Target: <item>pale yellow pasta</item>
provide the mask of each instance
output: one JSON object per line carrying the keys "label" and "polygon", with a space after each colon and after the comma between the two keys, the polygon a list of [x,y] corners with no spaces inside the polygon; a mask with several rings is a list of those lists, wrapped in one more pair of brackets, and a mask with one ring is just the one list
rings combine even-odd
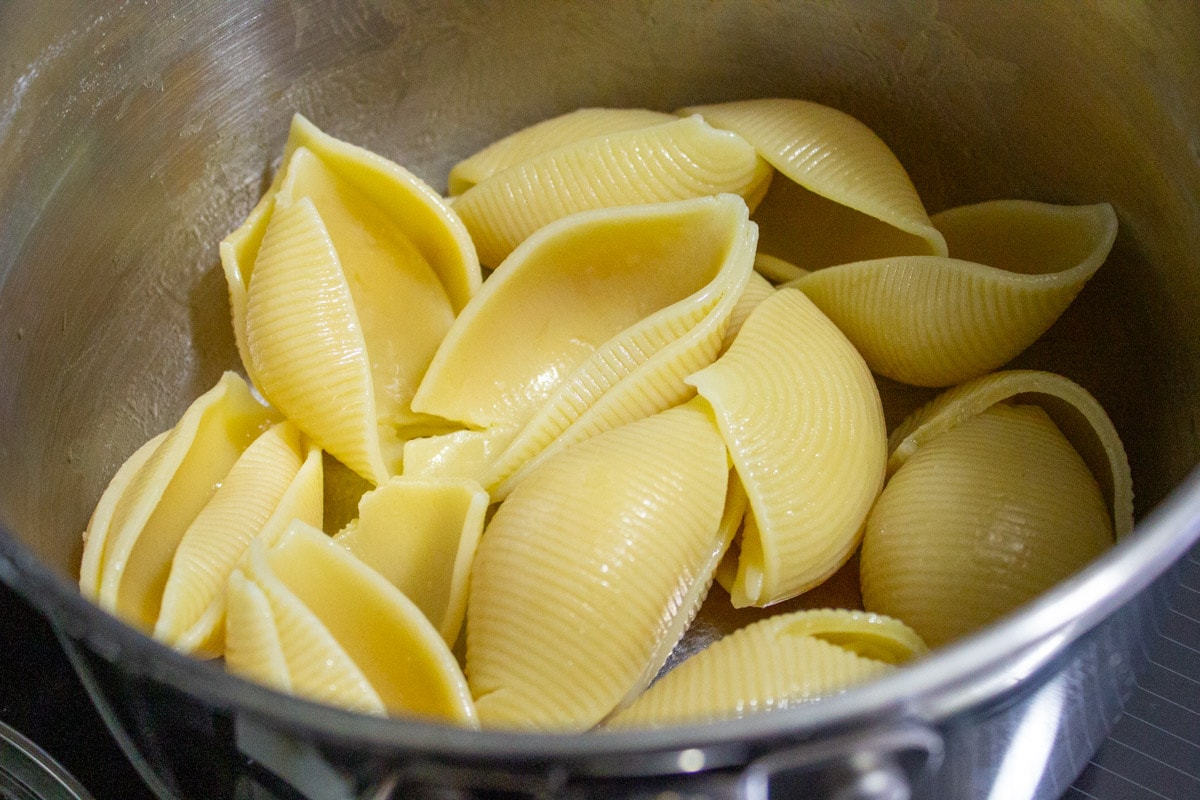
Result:
{"label": "pale yellow pasta", "polygon": [[439,480],[396,477],[362,497],[359,504],[359,517],[334,537],[335,541],[386,578],[416,604],[440,633],[448,645],[453,646],[458,637],[465,613],[468,577],[489,504],[489,496],[474,481],[447,479]]}
{"label": "pale yellow pasta", "polygon": [[[242,378],[227,372],[214,387],[193,402],[175,425],[148,456],[141,450],[134,459],[146,459],[136,471],[117,473],[122,482],[114,481],[106,492],[115,495],[110,516],[93,522],[107,522],[106,529],[89,529],[84,557],[99,560],[99,581],[93,598],[103,607],[149,633],[154,627],[174,553],[181,538],[245,449],[275,420],[273,414],[253,398]],[[87,548],[101,548],[95,556],[86,555]]]}
{"label": "pale yellow pasta", "polygon": [[818,270],[793,282],[844,330],[874,371],[899,381],[922,386],[945,386],[972,379],[1002,366],[1042,335],[1059,316],[1104,261],[1115,239],[1117,220],[1108,204],[1074,207],[1010,200],[995,201],[948,211],[934,217],[934,224],[947,226],[952,257],[910,256],[875,259]]}
{"label": "pale yellow pasta", "polygon": [[539,122],[494,142],[471,156],[457,163],[450,171],[448,179],[449,192],[452,196],[461,194],[479,182],[502,170],[519,164],[541,154],[582,140],[619,132],[638,129],[674,120],[671,114],[641,109],[611,108],[583,108]]}
{"label": "pale yellow pasta", "polygon": [[678,617],[690,618],[703,595],[696,584],[707,584],[726,543],[721,523],[728,472],[724,448],[710,413],[694,402],[595,436],[548,459],[520,483],[489,524],[477,552],[468,602],[466,668],[483,726],[564,730],[587,730],[648,682],[671,645],[664,637],[683,632]]}
{"label": "pale yellow pasta", "polygon": [[1114,425],[1098,401],[1083,388],[1066,377],[1049,372],[1032,370],[1008,370],[994,373],[949,389],[914,411],[893,430],[889,437],[888,475],[892,474],[926,442],[964,420],[999,402],[1007,401],[1038,405],[1044,410],[1083,459],[1101,490],[1111,514],[1113,531],[1118,538],[1133,530],[1133,486],[1127,455]]}
{"label": "pale yellow pasta", "polygon": [[273,426],[255,440],[236,461],[211,498],[184,533],[176,548],[153,635],[183,652],[220,656],[223,648],[225,582],[253,537],[260,536],[269,542],[294,518],[318,527],[322,523],[322,477],[321,452],[288,421]]}
{"label": "pale yellow pasta", "polygon": [[[256,539],[249,549],[247,574],[270,600],[294,690],[298,694],[350,707],[370,706],[372,696],[381,704],[375,711],[419,716],[472,727],[477,725],[474,706],[461,671],[448,646],[418,608],[395,586],[316,528],[295,521],[269,548]],[[289,630],[285,613],[297,624]],[[335,696],[331,687],[341,687]]]}
{"label": "pale yellow pasta", "polygon": [[[886,673],[898,664],[925,653],[925,646],[918,636],[899,621],[863,612],[820,610],[776,615],[729,634],[663,676],[626,710],[614,716],[608,726],[614,728],[708,722],[785,709],[816,700]],[[884,655],[885,660],[864,656],[863,652]]]}
{"label": "pale yellow pasta", "polygon": [[[733,273],[747,238],[745,205],[736,197],[724,196],[677,202],[606,209],[572,215],[540,230],[510,257],[459,316],[438,351],[414,399],[413,408],[482,430],[497,425],[523,425],[574,371],[605,348],[612,351],[610,358],[625,374],[698,323],[729,287],[715,283],[731,261]],[[751,264],[748,257],[739,274],[743,284]]]}
{"label": "pale yellow pasta", "polygon": [[861,555],[861,580],[865,608],[901,618],[934,647],[974,631],[1008,613],[1078,570],[1113,544],[1112,521],[1098,485],[1083,460],[1040,407],[997,403],[925,441],[892,476],[868,518]]}
{"label": "pale yellow pasta", "polygon": [[[365,196],[386,216],[403,227],[405,235],[438,277],[445,290],[454,312],[459,311],[479,287],[482,277],[473,243],[461,221],[435,191],[406,169],[376,154],[325,134],[298,113],[292,119],[283,159],[286,167],[296,149],[304,147]],[[257,385],[246,343],[245,320],[248,288],[262,239],[275,207],[275,197],[283,182],[285,171],[281,169],[275,176],[271,187],[244,222],[220,244],[220,255],[228,286],[234,333],[241,360]]]}
{"label": "pale yellow pasta", "polygon": [[778,289],[750,314],[730,349],[712,365],[688,379],[711,405],[751,505],[742,535],[736,580],[729,588],[735,606],[767,605],[795,596],[832,575],[857,547],[863,521],[883,482],[886,453],[886,434],[879,397],[865,363],[841,333],[804,295],[793,289]]}
{"label": "pale yellow pasta", "polygon": [[534,231],[567,215],[589,210],[678,200],[727,193],[742,195],[752,206],[770,182],[772,170],[741,137],[726,131],[715,130],[697,116],[648,127],[587,139],[552,150],[490,176],[454,200],[453,209],[459,213],[475,241],[481,264],[496,267]]}
{"label": "pale yellow pasta", "polygon": [[409,402],[437,346],[453,321],[454,309],[438,277],[401,228],[349,182],[341,178],[305,147],[291,153],[247,288],[246,339],[254,376],[265,396],[332,455],[375,484],[399,470],[403,440],[438,424],[411,411]]}
{"label": "pale yellow pasta", "polygon": [[509,423],[499,423],[482,430],[459,430],[427,437],[416,438],[406,443],[404,449],[404,476],[422,478],[463,478],[477,481],[484,480],[489,469],[499,455],[520,431],[520,425]]}
{"label": "pale yellow pasta", "polygon": [[274,614],[266,594],[239,569],[234,569],[226,583],[225,643],[224,664],[229,672],[289,694],[294,692],[285,654]]}
{"label": "pale yellow pasta", "polygon": [[781,258],[759,251],[755,258],[755,271],[772,284],[786,284],[807,274],[810,271],[794,265]]}
{"label": "pale yellow pasta", "polygon": [[750,276],[744,289],[739,297],[730,317],[728,326],[725,332],[720,351],[722,354],[729,349],[745,321],[753,310],[763,301],[775,292],[775,287],[757,269],[758,257],[755,261],[756,269]]}
{"label": "pale yellow pasta", "polygon": [[716,206],[726,219],[728,243],[715,249],[723,261],[715,277],[698,292],[668,308],[648,316],[602,346],[580,365],[542,406],[488,468],[482,482],[496,500],[504,499],[526,473],[558,450],[602,432],[678,405],[695,394],[686,378],[711,363],[729,339],[729,329],[751,276],[756,228],[747,221],[745,205],[736,197],[726,195],[681,203],[685,205]]}
{"label": "pale yellow pasta", "polygon": [[888,255],[911,254],[946,255],[946,244],[941,233],[933,226],[908,175],[888,146],[868,127],[844,112],[803,99],[767,98],[685,108],[680,114],[701,114],[710,124],[740,134],[780,173],[755,216],[762,229],[762,251],[807,269]]}

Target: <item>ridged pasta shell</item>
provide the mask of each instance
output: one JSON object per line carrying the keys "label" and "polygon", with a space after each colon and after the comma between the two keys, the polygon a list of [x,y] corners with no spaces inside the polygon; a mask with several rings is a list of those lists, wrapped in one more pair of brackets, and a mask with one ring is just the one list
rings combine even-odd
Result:
{"label": "ridged pasta shell", "polygon": [[[242,378],[226,372],[215,386],[192,403],[172,429],[151,449],[151,442],[135,453],[131,460],[143,462],[136,470],[119,470],[101,502],[102,512],[93,518],[93,525],[104,524],[104,529],[90,527],[85,548],[88,584],[81,587],[88,593],[92,576],[99,575],[94,598],[105,609],[147,632],[153,631],[174,554],[187,528],[206,505],[241,454],[277,417],[254,399]],[[99,561],[98,571],[92,564]]]}
{"label": "ridged pasta shell", "polygon": [[[426,717],[473,727],[478,724],[466,681],[448,646],[418,608],[395,586],[316,528],[296,521],[268,548],[257,540],[250,545],[248,576],[264,591],[275,614],[295,693],[352,708],[374,694],[389,714]],[[315,621],[318,627],[307,625],[291,641],[281,610]],[[338,684],[353,688],[347,696],[334,696],[327,688]],[[302,668],[313,677],[301,680]]]}
{"label": "ridged pasta shell", "polygon": [[790,598],[821,582],[839,568],[857,547],[863,521],[883,483],[886,458],[886,432],[878,393],[866,364],[842,334],[802,293],[792,289],[779,289],[753,310],[730,349],[718,361],[688,379],[713,407],[722,435],[751,502],[742,534],[736,581],[730,588],[734,606],[766,605]]}
{"label": "ridged pasta shell", "polygon": [[756,254],[755,263],[755,271],[774,285],[785,284],[809,274],[809,270],[799,267],[781,258],[760,251]]}
{"label": "ridged pasta shell", "polygon": [[274,210],[274,199],[283,181],[287,165],[298,148],[304,147],[366,196],[389,218],[403,227],[404,233],[440,279],[456,314],[481,285],[482,275],[472,241],[461,221],[444,200],[424,182],[402,167],[378,155],[325,134],[298,113],[293,117],[283,159],[284,168],[276,174],[271,187],[242,224],[221,242],[219,250],[228,286],[235,338],[243,362],[256,385],[245,337],[246,295],[263,236]]}
{"label": "ridged pasta shell", "polygon": [[475,482],[467,480],[426,480],[403,477],[396,477],[361,497],[358,519],[334,537],[335,541],[386,578],[416,604],[440,633],[449,646],[453,646],[458,637],[465,613],[469,574],[489,506],[489,496]]}
{"label": "ridged pasta shell", "polygon": [[674,120],[675,115],[642,109],[608,108],[583,108],[540,122],[517,131],[497,141],[458,163],[450,171],[448,181],[449,193],[453,196],[460,195],[476,184],[496,173],[554,149],[586,139],[629,130],[634,130]]}
{"label": "ridged pasta shell", "polygon": [[234,569],[226,584],[225,648],[224,661],[227,671],[285,693],[294,693],[286,657],[270,602],[263,590],[247,578],[240,569]]}
{"label": "ridged pasta shell", "polygon": [[212,497],[184,533],[174,554],[153,636],[184,652],[216,656],[222,654],[225,606],[224,584],[253,537],[260,536],[269,543],[294,518],[318,527],[322,523],[322,474],[321,451],[291,423],[286,421],[273,426],[255,440],[236,461]]}
{"label": "ridged pasta shell", "polygon": [[1009,612],[1078,570],[1113,544],[1112,523],[1101,492],[1083,460],[1040,407],[997,403],[949,428],[924,443],[892,476],[868,518],[861,556],[861,580],[866,608],[903,619],[932,646],[938,646],[974,631]]}
{"label": "ridged pasta shell", "polygon": [[1042,408],[1083,459],[1101,490],[1111,514],[1114,533],[1119,538],[1131,532],[1134,524],[1132,479],[1127,456],[1117,430],[1099,402],[1083,388],[1066,377],[1045,371],[1009,370],[991,374],[946,390],[908,416],[889,436],[888,474],[892,475],[923,445],[950,428],[993,405],[1005,401],[1037,405]]}
{"label": "ridged pasta shell", "polygon": [[413,413],[408,403],[453,318],[453,309],[440,280],[404,232],[350,183],[340,178],[303,146],[292,152],[247,288],[246,339],[253,370],[264,395],[332,455],[375,484],[399,470],[404,439],[438,424]]}
{"label": "ridged pasta shell", "polygon": [[483,726],[581,731],[591,727],[651,679],[701,600],[726,544],[721,522],[729,473],[724,449],[710,414],[694,402],[604,433],[566,449],[529,474],[500,507],[483,535],[474,567],[468,603],[466,669]]}
{"label": "ridged pasta shell", "polygon": [[[527,240],[489,279],[449,331],[413,400],[413,408],[482,430],[497,425],[522,426],[585,361],[602,359],[622,376],[698,323],[729,287],[717,280],[728,266],[734,276],[747,238],[747,209],[740,199],[729,195],[686,201],[597,210],[567,217],[543,228]],[[740,279],[743,283],[750,266],[747,258]]]}
{"label": "ridged pasta shell", "polygon": [[[590,437],[685,402],[695,394],[686,377],[710,364],[730,340],[729,328],[745,319],[733,320],[740,307],[745,316],[750,310],[741,301],[751,276],[756,237],[754,225],[746,219],[745,205],[731,195],[685,202],[698,204],[720,203],[726,205],[729,243],[722,248],[717,237],[711,258],[722,258],[717,275],[698,292],[640,321],[596,350],[550,397],[485,472],[482,482],[496,500],[504,499],[531,469],[563,448]],[[762,296],[762,286],[756,286],[751,299]]]}
{"label": "ridged pasta shell", "polygon": [[588,210],[671,201],[727,193],[742,195],[751,206],[767,187],[773,171],[742,138],[726,131],[715,130],[697,116],[567,144],[494,174],[458,197],[453,204],[475,241],[481,263],[493,267],[505,260],[517,245],[543,226],[569,215]]}
{"label": "ridged pasta shell", "polygon": [[462,478],[477,481],[483,480],[490,466],[520,431],[520,426],[513,424],[495,424],[483,430],[463,430],[410,440],[404,447],[404,476],[418,478]]}
{"label": "ridged pasta shell", "polygon": [[[735,339],[745,321],[753,310],[763,301],[775,292],[775,287],[757,271],[752,272],[730,316],[721,347],[720,353],[727,351]],[[758,262],[757,256],[755,262],[756,266]]]}
{"label": "ridged pasta shell", "polygon": [[[731,633],[683,662],[652,685],[641,697],[609,722],[609,727],[620,728],[708,722],[784,709],[825,697],[893,670],[896,663],[925,652],[918,636],[901,623],[856,611],[805,611],[773,616]],[[862,656],[859,651],[876,652],[893,657],[889,662]]]}
{"label": "ridged pasta shell", "polygon": [[845,332],[875,372],[905,383],[923,386],[946,386],[974,378],[996,369],[1021,352],[1050,327],[1105,260],[1115,238],[1118,220],[1109,204],[1076,207],[1007,200],[954,209],[934,216],[934,223],[947,229],[952,257],[914,256],[877,259],[818,270],[794,282]]}
{"label": "ridged pasta shell", "polygon": [[904,168],[886,144],[862,122],[836,109],[800,99],[766,98],[684,108],[680,114],[699,114],[712,125],[741,134],[780,174],[754,217],[762,229],[762,250],[806,269],[899,254],[923,254],[946,255],[946,242],[931,222]]}

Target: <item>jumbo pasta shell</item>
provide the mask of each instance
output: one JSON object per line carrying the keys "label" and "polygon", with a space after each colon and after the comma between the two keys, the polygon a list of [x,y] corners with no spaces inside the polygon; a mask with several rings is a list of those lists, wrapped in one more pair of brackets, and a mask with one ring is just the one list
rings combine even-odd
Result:
{"label": "jumbo pasta shell", "polygon": [[483,726],[581,731],[591,727],[652,678],[699,602],[726,544],[721,524],[728,473],[724,448],[709,413],[694,402],[598,435],[561,452],[528,475],[502,504],[483,535],[473,571],[468,602],[466,669]]}
{"label": "jumbo pasta shell", "polygon": [[868,518],[861,555],[861,580],[865,608],[902,619],[916,630],[930,646],[939,646],[976,630],[1011,611],[1080,569],[1113,543],[1112,521],[1101,492],[1087,465],[1040,407],[997,403],[941,432],[911,454],[891,477]]}
{"label": "jumbo pasta shell", "polygon": [[[255,582],[266,592],[278,620],[290,674],[297,693],[303,695],[305,685],[322,692],[321,683],[301,684],[295,661],[315,660],[298,638],[290,651],[276,597],[290,596],[314,619],[346,658],[335,671],[329,667],[323,680],[332,683],[345,674],[348,684],[359,685],[359,674],[389,714],[417,716],[473,727],[477,725],[475,712],[463,674],[445,642],[419,609],[391,583],[316,528],[295,521],[269,548],[252,542],[249,560]],[[325,648],[326,658],[334,655]]]}
{"label": "jumbo pasta shell", "polygon": [[737,576],[730,590],[735,606],[766,605],[790,598],[821,582],[843,565],[857,546],[862,524],[883,483],[886,454],[886,432],[878,393],[866,364],[842,334],[802,293],[782,288],[756,306],[728,351],[718,361],[688,379],[712,406],[722,434],[751,504],[740,541]]}
{"label": "jumbo pasta shell", "polygon": [[417,605],[451,647],[457,639],[465,613],[468,578],[489,505],[489,496],[475,482],[467,480],[427,480],[404,477],[396,477],[361,497],[358,518],[333,539],[387,579]]}
{"label": "jumbo pasta shell", "polygon": [[574,371],[590,359],[613,364],[619,378],[695,325],[730,287],[716,280],[729,264],[731,278],[739,274],[737,260],[747,236],[745,205],[738,197],[727,196],[609,209],[576,214],[547,226],[526,241],[493,275],[456,321],[443,342],[413,400],[413,409],[482,429],[498,425],[521,427]]}
{"label": "jumbo pasta shell", "polygon": [[780,173],[754,217],[762,229],[762,251],[808,269],[897,254],[947,254],[945,239],[932,223],[904,168],[886,144],[864,124],[837,109],[800,99],[767,98],[685,108],[679,114],[699,114],[713,126],[739,133]]}
{"label": "jumbo pasta shell", "polygon": [[1083,459],[1101,491],[1111,514],[1114,533],[1119,539],[1133,530],[1133,486],[1128,459],[1117,430],[1099,402],[1082,387],[1064,376],[1037,370],[1010,370],[990,374],[945,391],[913,412],[898,425],[889,436],[888,474],[892,475],[925,444],[952,427],[997,403],[1006,402],[1040,405]]}
{"label": "jumbo pasta shell", "polygon": [[399,470],[404,438],[427,431],[431,422],[412,412],[408,402],[453,317],[452,306],[438,278],[407,236],[361,193],[302,146],[291,155],[247,290],[246,341],[262,393],[325,449],[367,479],[377,484]]}
{"label": "jumbo pasta shell", "polygon": [[[897,663],[925,651],[917,635],[900,622],[862,613],[823,610],[777,615],[735,631],[697,653],[658,680],[641,697],[607,724],[611,728],[650,727],[684,723],[703,723],[785,709],[825,697],[892,671]],[[885,661],[862,656],[858,650],[887,653],[897,660]],[[880,647],[881,640],[892,645]]]}
{"label": "jumbo pasta shell", "polygon": [[105,530],[90,528],[87,540],[100,549],[98,590],[94,598],[101,606],[150,633],[154,627],[174,554],[187,528],[205,506],[242,453],[276,417],[254,399],[244,381],[232,373],[225,373],[215,386],[192,403],[180,419],[150,453],[148,444],[132,458],[145,461],[134,472],[119,471],[113,485],[120,492],[113,502],[110,516],[96,515],[93,524],[106,524]]}
{"label": "jumbo pasta shell", "polygon": [[225,646],[224,659],[226,671],[285,693],[294,693],[286,656],[270,601],[262,589],[245,577],[241,570],[235,568],[226,584]]}
{"label": "jumbo pasta shell", "polygon": [[456,164],[450,171],[448,181],[449,193],[453,196],[459,195],[495,173],[516,165],[548,151],[586,139],[624,131],[634,130],[674,120],[674,116],[666,113],[640,109],[608,108],[583,108],[533,124],[495,142]]}
{"label": "jumbo pasta shell", "polygon": [[242,557],[251,539],[261,535],[269,542],[294,518],[318,527],[322,522],[322,474],[321,451],[304,437],[292,423],[286,421],[273,426],[256,439],[236,461],[216,491],[185,532],[174,554],[153,635],[182,651],[216,656],[221,654],[226,580]]}
{"label": "jumbo pasta shell", "polygon": [[271,187],[243,223],[220,243],[220,256],[228,287],[234,333],[242,361],[256,384],[245,336],[247,293],[262,239],[274,210],[275,196],[281,187],[292,156],[299,147],[308,150],[361,193],[387,217],[402,227],[406,236],[437,275],[455,312],[460,310],[481,284],[482,276],[473,243],[461,221],[442,198],[423,181],[402,167],[374,153],[329,136],[298,113],[293,117],[282,163],[286,166],[276,174]]}
{"label": "jumbo pasta shell", "polygon": [[538,229],[567,215],[590,210],[671,201],[727,193],[739,194],[753,204],[769,183],[772,170],[743,139],[729,132],[715,130],[697,117],[587,139],[562,146],[492,175],[457,198],[453,206],[469,229],[478,249],[481,264],[498,266],[518,245]]}
{"label": "jumbo pasta shell", "polygon": [[947,228],[952,257],[910,256],[863,261],[813,272],[791,284],[805,292],[846,333],[874,371],[899,381],[920,386],[949,386],[995,370],[1025,349],[1052,325],[1105,260],[1115,238],[1118,220],[1108,204],[1073,207],[1011,200],[990,202],[948,211],[934,217],[935,224]]}
{"label": "jumbo pasta shell", "polygon": [[[728,206],[730,227],[718,274],[698,292],[660,312],[652,314],[603,345],[576,370],[541,407],[486,472],[482,482],[496,500],[505,499],[519,480],[540,462],[576,442],[680,404],[695,394],[686,377],[710,364],[730,340],[729,331],[739,310],[748,316],[748,308],[741,302],[753,273],[752,268],[757,230],[746,218],[744,204],[729,195],[716,200]],[[762,295],[762,286],[755,285],[753,296]]]}

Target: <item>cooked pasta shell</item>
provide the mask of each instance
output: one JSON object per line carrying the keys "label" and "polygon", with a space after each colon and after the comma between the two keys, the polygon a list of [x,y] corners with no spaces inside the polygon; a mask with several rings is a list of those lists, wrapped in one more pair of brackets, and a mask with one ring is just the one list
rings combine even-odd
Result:
{"label": "cooked pasta shell", "polygon": [[245,577],[241,570],[235,568],[226,584],[225,648],[224,663],[227,671],[285,693],[294,692],[286,657],[270,601],[262,589]]}
{"label": "cooked pasta shell", "polygon": [[[731,314],[719,352],[724,353],[732,344],[745,321],[756,307],[775,291],[775,287],[761,274],[757,270],[752,272]],[[759,263],[756,256],[755,265]]]}
{"label": "cooked pasta shell", "polygon": [[861,577],[866,608],[903,619],[934,647],[968,634],[1001,617],[1078,570],[1113,544],[1113,525],[1099,487],[1080,456],[1039,406],[998,403],[938,434],[915,451],[892,476],[868,518],[861,556]]}
{"label": "cooked pasta shell", "polygon": [[[105,524],[104,529],[89,528],[88,542],[102,551],[89,557],[99,560],[97,603],[148,633],[154,628],[173,557],[183,535],[246,448],[276,419],[273,413],[255,400],[242,378],[227,372],[212,389],[196,399],[151,453],[149,444],[132,457],[142,464],[135,470],[119,470],[108,491],[118,493],[102,501],[101,513],[93,517],[93,524]],[[89,576],[97,571],[88,563]]]}
{"label": "cooked pasta shell", "polygon": [[225,605],[224,584],[253,537],[260,536],[270,543],[295,518],[318,527],[322,521],[322,477],[321,450],[303,436],[292,423],[284,421],[267,430],[242,453],[212,497],[185,532],[178,545],[163,593],[154,636],[182,651],[216,656],[222,654]]}
{"label": "cooked pasta shell", "polygon": [[[472,241],[461,221],[445,201],[423,181],[395,163],[364,149],[339,140],[321,131],[302,115],[293,116],[283,160],[285,168],[298,148],[304,147],[360,192],[385,215],[403,228],[404,233],[437,275],[456,314],[481,285],[482,275]],[[283,182],[286,169],[276,173],[272,186],[252,211],[244,223],[221,242],[219,250],[228,286],[234,333],[242,361],[255,383],[245,332],[245,320],[248,287],[264,234],[274,210],[275,196]]]}
{"label": "cooked pasta shell", "polygon": [[699,322],[730,287],[719,279],[728,274],[744,282],[750,263],[737,268],[749,235],[746,206],[738,197],[727,195],[686,201],[606,209],[577,214],[549,225],[530,238],[498,269],[454,323],[413,399],[413,408],[482,430],[497,425],[523,426],[576,369],[591,359],[625,374]]}
{"label": "cooked pasta shell", "polygon": [[[660,312],[652,314],[604,344],[567,378],[484,473],[482,482],[496,500],[506,498],[514,486],[540,462],[576,442],[680,404],[695,395],[686,378],[711,363],[731,339],[729,329],[735,324],[740,326],[750,301],[762,295],[762,286],[756,285],[749,302],[741,303],[751,276],[756,237],[753,224],[747,222],[744,204],[730,195],[716,200],[684,201],[697,203],[724,202],[730,211],[739,210],[740,216],[730,212],[729,246],[715,248],[717,255],[724,250],[722,262],[716,276],[698,292]],[[734,320],[740,305],[743,318]]]}
{"label": "cooked pasta shell", "polygon": [[1104,261],[1116,237],[1117,219],[1110,205],[1066,206],[1007,200],[954,209],[935,216],[934,223],[945,228],[953,257],[911,256],[863,261],[816,271],[794,282],[847,334],[875,372],[899,381],[921,386],[949,386],[995,370],[1025,349],[1052,325]]}
{"label": "cooked pasta shell", "polygon": [[[898,621],[860,612],[819,610],[776,615],[731,633],[688,659],[654,683],[639,699],[608,723],[612,728],[710,722],[788,708],[825,697],[893,670],[894,665],[926,651],[917,635]],[[878,660],[863,653],[887,655],[887,660]]]}
{"label": "cooked pasta shell", "polygon": [[558,219],[582,211],[678,200],[724,193],[740,194],[752,205],[769,184],[772,171],[748,143],[733,133],[713,129],[697,116],[583,140],[547,152],[492,175],[458,197],[453,206],[467,226],[478,248],[481,263],[496,267],[533,232]]}
{"label": "cooked pasta shell", "polygon": [[[264,541],[255,540],[248,546],[245,573],[259,593],[245,591],[243,597],[236,596],[240,588],[236,578],[228,585],[234,596],[227,596],[227,602],[247,603],[248,607],[226,616],[226,638],[236,646],[227,651],[226,668],[251,680],[267,675],[269,686],[284,689],[279,680],[279,655],[283,658],[291,693],[304,698],[368,714],[385,715],[387,711],[382,699],[367,676],[315,610],[309,607],[275,571]],[[275,637],[256,639],[270,621],[265,618],[267,608],[275,625]],[[332,576],[321,576],[317,582],[327,588]],[[244,623],[249,624],[248,630],[237,627]],[[338,588],[344,592],[349,588],[343,585]],[[268,606],[261,605],[264,597]]]}
{"label": "cooked pasta shell", "polygon": [[326,450],[375,484],[399,470],[403,438],[426,430],[432,423],[411,411],[408,401],[453,318],[453,308],[437,275],[402,230],[350,183],[342,179],[302,146],[292,153],[247,289],[246,337],[255,375],[264,394]]}
{"label": "cooked pasta shell", "polygon": [[833,574],[858,546],[862,523],[883,483],[886,454],[886,434],[879,396],[867,365],[837,328],[800,291],[780,288],[753,310],[730,349],[713,364],[688,379],[713,407],[722,434],[751,504],[740,541],[737,576],[730,590],[735,606],[766,605],[797,595]]}
{"label": "cooked pasta shell", "polygon": [[[295,693],[353,708],[374,694],[389,714],[427,717],[474,727],[478,723],[465,679],[448,646],[418,608],[391,583],[316,528],[295,521],[268,549],[259,540],[252,543],[248,559],[251,578],[268,597],[277,621]],[[297,628],[295,639],[291,639],[281,609],[318,623]],[[353,687],[346,703],[327,690],[334,684]],[[313,678],[301,681],[302,666]]]}
{"label": "cooked pasta shell", "polygon": [[404,476],[426,478],[462,478],[478,481],[483,480],[489,468],[519,432],[519,426],[513,425],[497,424],[482,430],[462,430],[409,440],[404,447]]}
{"label": "cooked pasta shell", "polygon": [[685,108],[680,114],[700,114],[709,124],[741,134],[780,174],[755,216],[762,229],[762,250],[806,269],[899,254],[947,254],[944,236],[935,228],[907,174],[890,149],[872,130],[851,116],[830,107],[798,99],[767,98]]}
{"label": "cooked pasta shell", "polygon": [[1083,459],[1101,490],[1112,517],[1112,527],[1117,538],[1133,530],[1133,487],[1128,459],[1118,433],[1103,408],[1090,393],[1066,377],[1049,372],[1030,370],[1011,370],[994,373],[947,390],[909,415],[889,436],[888,475],[893,474],[923,445],[950,428],[997,403],[1007,401],[1038,405],[1042,408]]}
{"label": "cooked pasta shell", "polygon": [[465,614],[468,577],[489,504],[489,496],[475,482],[467,480],[430,480],[396,477],[365,495],[359,503],[359,517],[333,539],[386,578],[416,604],[439,631],[448,645],[454,646]]}
{"label": "cooked pasta shell", "polygon": [[500,507],[482,537],[473,572],[468,600],[466,669],[483,726],[583,731],[589,728],[649,682],[698,606],[726,544],[721,522],[729,473],[724,448],[709,411],[694,402],[601,434],[558,453],[526,477]]}
{"label": "cooked pasta shell", "polygon": [[675,120],[675,115],[642,109],[610,108],[583,108],[531,125],[495,142],[455,165],[449,172],[448,186],[450,195],[459,195],[478,183],[496,173],[554,149],[598,136],[638,129]]}
{"label": "cooked pasta shell", "polygon": [[760,251],[756,254],[755,263],[756,272],[773,284],[786,284],[808,274],[810,270],[800,268],[783,259]]}

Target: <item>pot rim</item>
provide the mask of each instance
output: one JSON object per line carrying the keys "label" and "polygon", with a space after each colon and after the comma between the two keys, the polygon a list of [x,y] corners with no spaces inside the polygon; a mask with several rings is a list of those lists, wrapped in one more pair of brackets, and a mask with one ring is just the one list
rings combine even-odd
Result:
{"label": "pot rim", "polygon": [[[321,734],[324,741],[382,752],[402,750],[437,757],[486,761],[503,758],[509,768],[562,760],[591,761],[635,754],[676,753],[685,749],[728,750],[730,760],[745,760],[746,747],[774,740],[799,740],[858,722],[914,718],[933,723],[958,710],[993,699],[1014,686],[1014,679],[1036,673],[1074,642],[1139,594],[1183,557],[1200,538],[1200,466],[1108,553],[1011,615],[896,672],[820,702],[738,720],[626,731],[566,734],[471,730],[423,720],[371,717],[285,695],[226,673],[219,666],[178,653],[117,619],[83,597],[75,585],[39,561],[13,534],[0,525],[0,576],[50,620],[60,635],[134,674],[158,681],[208,704],[286,731],[297,729]],[[1003,670],[1004,680],[988,682],[988,674]]]}

